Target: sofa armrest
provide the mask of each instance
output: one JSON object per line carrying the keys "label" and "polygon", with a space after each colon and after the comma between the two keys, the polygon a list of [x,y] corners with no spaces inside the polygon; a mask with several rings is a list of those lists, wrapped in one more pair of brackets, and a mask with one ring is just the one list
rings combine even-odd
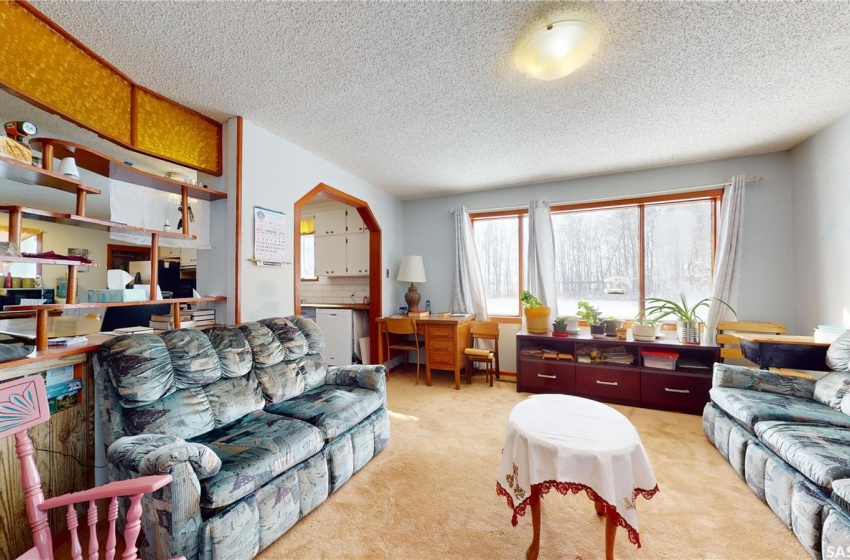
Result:
{"label": "sofa armrest", "polygon": [[386,394],[386,367],[383,365],[363,365],[356,364],[347,366],[329,366],[327,372],[325,384],[349,386],[356,386],[381,392]]}
{"label": "sofa armrest", "polygon": [[743,366],[715,363],[714,366],[712,386],[753,390],[809,399],[813,399],[815,380],[783,375],[765,370],[755,370]]}
{"label": "sofa armrest", "polygon": [[204,445],[185,441],[180,437],[152,434],[123,437],[113,443],[107,450],[107,457],[109,461],[120,465],[134,472],[144,475],[169,474],[175,465],[181,463],[189,463],[200,481],[213,476],[221,469],[221,460],[211,449]]}

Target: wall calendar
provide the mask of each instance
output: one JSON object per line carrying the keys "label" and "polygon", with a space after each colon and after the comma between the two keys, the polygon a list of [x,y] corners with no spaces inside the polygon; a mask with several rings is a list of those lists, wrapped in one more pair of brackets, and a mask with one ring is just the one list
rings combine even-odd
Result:
{"label": "wall calendar", "polygon": [[283,264],[285,245],[285,213],[258,206],[254,206],[254,256],[253,261],[265,266],[279,266]]}

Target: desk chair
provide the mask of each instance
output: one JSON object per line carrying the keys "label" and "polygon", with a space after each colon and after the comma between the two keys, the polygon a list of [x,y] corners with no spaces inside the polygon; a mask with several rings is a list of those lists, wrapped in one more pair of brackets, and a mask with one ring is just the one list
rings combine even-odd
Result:
{"label": "desk chair", "polygon": [[123,558],[133,560],[137,558],[136,542],[140,532],[140,521],[142,513],[141,499],[144,494],[153,492],[170,483],[172,479],[171,475],[148,476],[111,483],[91,489],[67,494],[45,500],[42,490],[42,483],[36,462],[33,457],[35,449],[27,431],[31,427],[48,421],[50,415],[44,380],[39,374],[10,381],[0,384],[0,437],[14,435],[16,439],[16,453],[20,462],[22,487],[27,513],[32,530],[34,547],[26,552],[18,560],[53,560],[54,554],[51,531],[48,522],[48,510],[60,507],[67,507],[67,526],[71,540],[71,551],[73,558],[82,558],[82,549],[78,531],[79,517],[75,508],[76,504],[89,504],[85,519],[89,532],[87,552],[88,559],[96,556],[100,547],[96,535],[98,516],[95,500],[109,498],[110,502],[107,510],[108,534],[105,545],[104,557],[110,560],[114,557],[117,542],[116,527],[119,506],[117,497],[129,497],[129,503],[126,515],[126,524],[123,535],[125,546]]}
{"label": "desk chair", "polygon": [[774,323],[727,321],[719,321],[716,328],[717,332],[716,339],[717,344],[721,346],[721,358],[724,363],[729,359],[746,360],[743,355],[740,346],[740,339],[734,333],[754,333],[779,335],[787,333],[787,327],[782,324]]}
{"label": "desk chair", "polygon": [[[498,344],[499,332],[499,324],[494,321],[476,321],[471,324],[471,346],[463,351],[467,358],[466,370],[467,384],[471,383],[473,364],[481,363],[485,363],[485,380],[492,388],[493,384],[493,377],[499,378],[500,373]],[[475,348],[476,340],[490,340],[494,341],[494,349],[490,350],[483,348]],[[493,362],[495,362],[495,373],[493,370]]]}
{"label": "desk chair", "polygon": [[[408,352],[412,351],[416,351],[416,385],[418,385],[420,366],[420,350],[425,345],[424,341],[419,338],[415,319],[407,317],[395,318],[390,316],[386,320],[386,327],[385,332],[388,357],[391,361],[392,355],[392,350],[402,350],[404,353],[405,370],[408,364]],[[405,336],[405,339],[399,340],[392,342],[390,335],[394,335]]]}

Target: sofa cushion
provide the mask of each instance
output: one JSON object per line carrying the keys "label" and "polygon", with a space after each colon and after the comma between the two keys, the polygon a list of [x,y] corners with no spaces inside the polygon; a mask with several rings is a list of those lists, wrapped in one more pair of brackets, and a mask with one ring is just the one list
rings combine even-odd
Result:
{"label": "sofa cushion", "polygon": [[314,321],[304,316],[293,316],[288,318],[293,324],[297,326],[307,341],[307,355],[321,354],[325,347],[325,343],[322,331]]}
{"label": "sofa cushion", "polygon": [[210,403],[204,388],[200,387],[196,387],[177,391],[156,401],[132,408],[125,408],[123,412],[123,418],[125,429],[130,435],[137,435],[145,433],[171,435],[186,439],[192,438],[213,429],[215,425]]}
{"label": "sofa cushion", "polygon": [[850,513],[850,479],[834,480],[832,486],[832,498],[845,512]]}
{"label": "sofa cushion", "polygon": [[841,335],[834,341],[830,345],[826,354],[826,364],[831,370],[838,371],[850,371],[850,329]]}
{"label": "sofa cushion", "polygon": [[257,322],[240,323],[237,327],[245,337],[251,348],[253,356],[254,367],[259,367],[277,364],[283,360],[284,354],[280,343],[269,328]]}
{"label": "sofa cushion", "polygon": [[740,389],[747,389],[808,399],[812,399],[815,381],[793,376],[783,375],[765,370],[754,370],[748,367],[719,363],[714,363],[712,387],[724,387]]}
{"label": "sofa cushion", "polygon": [[190,441],[206,445],[213,450],[223,462],[221,468],[215,476],[202,481],[201,506],[207,508],[218,508],[232,503],[251,493],[282,472],[308,458],[321,450],[324,442],[321,432],[311,425],[296,419],[270,414],[262,411],[255,411],[230,424],[213,430]]}
{"label": "sofa cushion", "polygon": [[720,408],[743,425],[750,431],[755,433],[754,428],[757,423],[764,421],[813,422],[850,428],[850,416],[808,399],[756,391],[723,387],[715,387],[710,390],[710,398]]}
{"label": "sofa cushion", "polygon": [[827,374],[816,381],[815,385],[813,399],[836,410],[840,410],[842,400],[847,393],[850,393],[850,372],[843,372],[835,371]]}
{"label": "sofa cushion", "polygon": [[258,321],[268,328],[279,342],[281,346],[285,360],[293,360],[303,357],[308,352],[308,342],[301,330],[294,324],[285,318],[271,318]]}
{"label": "sofa cushion", "polygon": [[205,332],[219,359],[222,377],[229,378],[240,377],[248,373],[253,365],[253,358],[252,351],[245,336],[237,327],[227,326],[220,326],[209,328]]}
{"label": "sofa cushion", "polygon": [[177,389],[181,389],[208,385],[221,378],[221,366],[217,355],[209,339],[202,331],[193,329],[179,329],[165,332],[160,335],[169,351],[174,373],[174,383]]}
{"label": "sofa cushion", "polygon": [[204,387],[210,406],[216,427],[220,427],[230,423],[253,411],[262,410],[265,404],[265,399],[253,372],[243,376],[223,379]]}
{"label": "sofa cushion", "polygon": [[172,367],[170,354],[163,340],[158,336],[151,334],[135,334],[115,337],[103,343],[99,351],[99,357],[116,392],[122,407],[129,408],[156,401],[174,391],[174,372]]}
{"label": "sofa cushion", "polygon": [[788,422],[767,421],[756,424],[756,434],[762,442],[795,469],[823,488],[832,489],[832,481],[850,477],[850,428]]}
{"label": "sofa cushion", "polygon": [[321,429],[326,439],[330,440],[347,431],[383,405],[382,393],[354,386],[324,385],[293,398],[265,407],[267,412],[299,419],[309,423]]}

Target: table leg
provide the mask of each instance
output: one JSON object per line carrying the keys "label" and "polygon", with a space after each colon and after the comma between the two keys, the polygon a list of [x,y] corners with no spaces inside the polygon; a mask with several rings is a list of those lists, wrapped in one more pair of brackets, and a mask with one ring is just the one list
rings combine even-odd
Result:
{"label": "table leg", "polygon": [[540,530],[541,517],[539,488],[536,486],[531,486],[531,496],[529,501],[532,517],[532,541],[526,552],[526,560],[537,560],[539,552]]}
{"label": "table leg", "polygon": [[605,540],[606,556],[606,560],[614,560],[614,545],[617,527],[613,514],[606,516]]}
{"label": "table leg", "polygon": [[603,509],[601,503],[599,502],[594,501],[595,510],[598,516],[600,516],[600,517],[604,515]]}

